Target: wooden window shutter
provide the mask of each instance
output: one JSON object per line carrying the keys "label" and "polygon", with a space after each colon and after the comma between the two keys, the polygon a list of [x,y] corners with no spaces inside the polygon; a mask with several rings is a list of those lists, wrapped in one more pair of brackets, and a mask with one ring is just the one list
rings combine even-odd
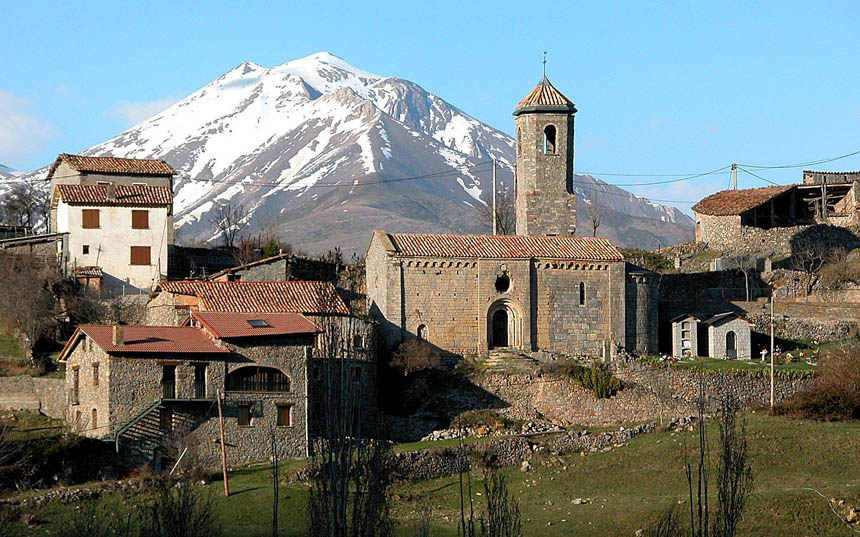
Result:
{"label": "wooden window shutter", "polygon": [[132,210],[132,229],[149,229],[148,210]]}
{"label": "wooden window shutter", "polygon": [[96,229],[100,227],[99,216],[99,209],[82,209],[82,228],[87,229]]}
{"label": "wooden window shutter", "polygon": [[150,246],[133,246],[130,248],[131,254],[131,265],[150,265]]}

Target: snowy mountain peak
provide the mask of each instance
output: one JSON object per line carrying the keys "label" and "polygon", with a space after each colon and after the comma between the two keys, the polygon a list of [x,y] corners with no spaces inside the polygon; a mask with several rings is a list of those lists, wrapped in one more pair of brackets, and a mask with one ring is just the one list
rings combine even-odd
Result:
{"label": "snowy mountain peak", "polygon": [[[491,173],[489,159],[494,156],[500,164],[499,179],[502,185],[512,185],[515,151],[513,138],[481,122],[413,82],[395,77],[382,77],[357,68],[329,52],[320,52],[270,68],[247,60],[159,114],[84,152],[89,155],[164,159],[176,169],[174,211],[179,242],[215,241],[219,239],[209,216],[218,204],[228,202],[245,207],[250,225],[246,233],[274,233],[306,252],[319,253],[339,245],[346,253],[363,250],[373,229],[425,232],[483,232],[487,230],[474,209],[490,197]],[[675,221],[670,210],[618,190],[606,200],[625,214],[669,224]],[[580,198],[589,198],[592,191],[583,189]]]}

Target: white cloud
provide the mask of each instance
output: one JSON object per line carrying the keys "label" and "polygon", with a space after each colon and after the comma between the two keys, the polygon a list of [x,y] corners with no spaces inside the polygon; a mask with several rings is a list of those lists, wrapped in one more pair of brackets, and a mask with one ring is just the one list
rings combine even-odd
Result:
{"label": "white cloud", "polygon": [[161,112],[179,100],[173,97],[167,97],[150,101],[120,101],[109,113],[111,116],[122,120],[127,126],[131,126],[141,122]]}
{"label": "white cloud", "polygon": [[57,130],[54,124],[29,113],[30,101],[25,98],[0,90],[0,162],[9,162],[26,157],[40,149],[43,144],[56,136]]}

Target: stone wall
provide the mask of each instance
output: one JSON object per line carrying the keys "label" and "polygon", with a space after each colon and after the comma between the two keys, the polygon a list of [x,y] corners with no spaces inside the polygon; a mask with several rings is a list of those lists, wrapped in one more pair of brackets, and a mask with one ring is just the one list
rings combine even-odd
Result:
{"label": "stone wall", "polygon": [[643,355],[652,354],[658,350],[658,332],[656,319],[658,315],[659,290],[660,278],[658,274],[647,271],[632,271],[628,263],[626,286],[625,322],[626,328],[626,351]]}
{"label": "stone wall", "polygon": [[[661,411],[665,420],[695,414],[694,404],[697,396],[699,374],[678,368],[653,368],[634,362],[618,364],[615,374],[624,384],[624,388],[611,398],[600,399],[571,379],[552,375],[484,375],[472,379],[475,384],[505,402],[508,406],[494,410],[513,418],[522,419],[547,418],[564,425],[576,424],[592,426],[652,420],[660,417]],[[736,394],[745,406],[761,406],[769,404],[770,378],[741,374],[715,373],[705,375],[707,397],[721,397],[728,393]],[[780,402],[808,384],[810,379],[787,379],[776,377],[775,399]]]}
{"label": "stone wall", "polygon": [[737,215],[727,216],[710,216],[696,213],[697,241],[707,243],[710,249],[721,250],[738,254],[763,254],[769,256],[789,256],[793,254],[794,244],[800,236],[824,244],[829,249],[841,247],[851,250],[860,246],[859,230],[852,218],[842,221],[836,218],[814,225],[783,227],[775,227],[767,229],[741,225],[741,217]]}
{"label": "stone wall", "polygon": [[39,378],[27,376],[16,376],[12,377],[0,377],[0,408],[7,409],[36,410],[47,416],[58,419],[63,417],[66,399],[65,384],[64,379],[44,378]]}

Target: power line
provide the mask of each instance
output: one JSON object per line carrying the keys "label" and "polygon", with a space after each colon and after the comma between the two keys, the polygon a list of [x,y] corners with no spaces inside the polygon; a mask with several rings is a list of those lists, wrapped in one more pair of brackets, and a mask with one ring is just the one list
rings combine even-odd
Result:
{"label": "power line", "polygon": [[796,168],[821,164],[832,162],[860,154],[860,150],[858,150],[853,152],[842,155],[811,161],[786,165],[765,166],[761,165],[750,165],[744,164],[738,166],[742,166],[755,169],[779,169]]}
{"label": "power line", "polygon": [[[614,183],[613,186],[642,186],[666,184],[684,181],[721,173],[725,170],[731,167],[731,164],[712,171],[689,175],[675,179],[671,179],[663,181],[644,182],[636,183]],[[598,175],[596,174],[588,174],[591,175]],[[608,173],[603,175],[609,175]]]}
{"label": "power line", "polygon": [[748,174],[761,180],[776,186],[782,186],[777,183],[756,174],[747,170],[742,167],[738,166],[738,169]]}

